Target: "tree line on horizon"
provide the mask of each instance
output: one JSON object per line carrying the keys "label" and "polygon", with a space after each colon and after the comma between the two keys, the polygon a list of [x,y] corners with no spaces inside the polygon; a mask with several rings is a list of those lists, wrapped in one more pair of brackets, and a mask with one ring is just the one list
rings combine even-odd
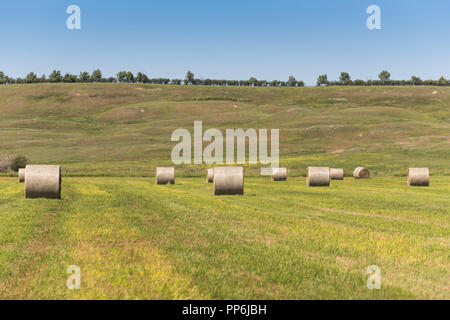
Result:
{"label": "tree line on horizon", "polygon": [[316,85],[319,86],[364,86],[379,85],[402,86],[446,86],[450,85],[450,81],[446,79],[442,76],[439,80],[423,80],[419,77],[413,76],[408,80],[391,80],[391,75],[389,71],[383,70],[378,76],[379,79],[375,80],[368,80],[366,81],[358,79],[356,80],[352,80],[348,72],[341,72],[340,76],[338,81],[329,81],[326,74],[319,75]]}
{"label": "tree line on horizon", "polygon": [[[190,71],[187,72],[184,80],[180,79],[158,78],[149,78],[146,74],[139,72],[135,75],[129,71],[121,71],[114,77],[104,78],[100,70],[96,69],[91,74],[88,72],[80,72],[79,76],[67,73],[62,75],[61,71],[55,70],[47,77],[44,73],[40,78],[34,72],[30,72],[25,78],[15,78],[9,77],[0,71],[0,84],[16,84],[39,83],[59,83],[57,82],[72,83],[107,82],[112,83],[151,83],[155,84],[188,85],[207,85],[224,86],[281,87],[303,87],[305,83],[291,75],[287,81],[273,80],[259,80],[253,77],[247,80],[231,80],[203,79],[195,78],[195,74]],[[340,76],[338,81],[329,81],[327,74],[319,75],[316,84],[318,86],[369,86],[373,85],[418,86],[426,85],[437,86],[446,86],[450,85],[450,81],[442,77],[437,80],[423,80],[419,77],[413,76],[408,80],[391,80],[389,71],[383,70],[379,75],[377,80],[352,80],[348,72],[341,72]]]}

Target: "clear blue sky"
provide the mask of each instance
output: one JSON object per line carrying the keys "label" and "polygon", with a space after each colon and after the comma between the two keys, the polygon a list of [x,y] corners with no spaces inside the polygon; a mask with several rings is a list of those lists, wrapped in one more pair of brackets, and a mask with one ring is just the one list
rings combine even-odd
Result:
{"label": "clear blue sky", "polygon": [[[309,84],[314,84],[319,74],[326,73],[331,80],[337,79],[341,71],[349,72],[353,79],[375,79],[382,69],[390,70],[393,79],[408,79],[414,74],[424,79],[450,77],[450,1],[446,0],[339,0],[276,0],[226,0],[141,1],[103,0],[1,0],[0,5],[0,70],[11,76],[24,76],[31,71],[47,75],[54,69],[77,74],[81,71],[90,71],[99,67],[105,76],[114,76],[120,70],[141,71],[152,77],[184,78],[186,70],[194,71],[196,77],[224,79],[247,79],[251,76],[269,80],[277,79],[286,80],[291,74]],[[70,30],[66,28],[66,8],[73,3],[81,7],[82,30]],[[367,7],[374,3],[381,7],[382,30],[368,30],[366,26]]]}

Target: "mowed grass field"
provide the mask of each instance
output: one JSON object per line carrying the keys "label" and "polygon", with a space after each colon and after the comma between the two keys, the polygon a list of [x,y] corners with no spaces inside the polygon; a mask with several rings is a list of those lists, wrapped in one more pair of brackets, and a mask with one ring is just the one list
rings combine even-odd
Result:
{"label": "mowed grass field", "polygon": [[[307,188],[304,178],[291,178],[286,182],[271,182],[269,178],[246,178],[245,196],[213,196],[212,185],[199,178],[180,178],[175,185],[157,186],[152,179],[107,177],[97,178],[71,178],[63,179],[63,200],[24,200],[23,187],[11,178],[0,178],[0,298],[5,299],[204,299],[425,299],[450,298],[449,219],[450,198],[448,194],[450,177],[433,178],[429,188],[407,188],[404,178],[379,178],[368,180],[347,179],[333,182],[330,188]],[[370,264],[381,268],[381,290],[369,290],[366,286],[367,277],[366,270]],[[68,265],[81,267],[81,290],[70,290],[66,287]]]}
{"label": "mowed grass field", "polygon": [[[450,88],[429,87],[246,88],[110,84],[0,85],[0,158],[23,153],[34,164],[61,164],[63,169],[62,200],[24,200],[23,184],[10,173],[0,173],[0,299],[390,299],[450,299]],[[155,166],[172,166],[170,155],[174,144],[169,139],[174,129],[185,128],[192,132],[194,120],[202,120],[204,128],[280,129],[280,165],[290,169],[288,182],[271,182],[269,177],[258,177],[259,166],[246,166],[245,195],[213,197],[212,185],[205,182],[206,166],[185,165],[176,167],[176,185],[155,186],[154,177]],[[304,176],[307,165],[345,168],[345,181],[332,181],[330,188],[307,188]],[[431,187],[406,187],[407,167],[430,167]],[[81,267],[81,290],[67,290],[67,270],[71,264]],[[381,270],[381,290],[369,290],[366,285],[369,265],[377,265]],[[372,179],[356,180],[349,177],[354,168],[361,165],[371,169]]]}

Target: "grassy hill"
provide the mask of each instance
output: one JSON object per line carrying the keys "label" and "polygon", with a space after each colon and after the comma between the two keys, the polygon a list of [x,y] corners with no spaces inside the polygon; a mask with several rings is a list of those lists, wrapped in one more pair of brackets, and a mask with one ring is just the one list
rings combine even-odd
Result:
{"label": "grassy hill", "polygon": [[[280,151],[281,165],[290,168],[293,175],[305,175],[305,166],[318,165],[345,167],[347,175],[358,165],[368,166],[375,175],[405,175],[409,166],[428,166],[434,175],[450,175],[450,88],[438,87],[372,87],[276,88],[223,87],[123,84],[35,84],[31,85],[0,85],[0,158],[12,154],[24,154],[34,163],[61,163],[66,175],[148,176],[154,173],[153,168],[158,165],[171,165],[170,156],[174,143],[170,142],[171,132],[177,128],[185,128],[193,132],[193,120],[202,120],[204,129],[249,128],[280,129]],[[179,169],[179,175],[205,175],[201,167]],[[256,167],[248,167],[248,172],[258,172]]]}

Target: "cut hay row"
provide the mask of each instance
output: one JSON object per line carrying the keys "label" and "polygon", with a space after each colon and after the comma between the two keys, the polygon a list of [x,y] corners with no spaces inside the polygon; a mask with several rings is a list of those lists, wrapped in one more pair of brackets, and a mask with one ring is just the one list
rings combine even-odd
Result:
{"label": "cut hay row", "polygon": [[[61,199],[61,167],[56,165],[27,165],[25,169],[19,169],[19,183],[25,182],[25,198],[38,198]],[[207,183],[213,183],[214,195],[244,195],[244,171],[243,167],[216,167],[207,169]],[[308,167],[307,172],[307,186],[313,187],[322,186],[330,186],[330,180],[343,180],[345,171],[341,168],[315,167]],[[407,176],[407,186],[430,186],[430,176],[428,168],[409,168]],[[175,183],[175,167],[158,167],[156,170],[156,182],[158,185]],[[287,168],[272,168],[272,181],[287,181]],[[365,167],[357,167],[354,171],[354,177],[358,179],[366,179],[370,177],[370,173]]]}

